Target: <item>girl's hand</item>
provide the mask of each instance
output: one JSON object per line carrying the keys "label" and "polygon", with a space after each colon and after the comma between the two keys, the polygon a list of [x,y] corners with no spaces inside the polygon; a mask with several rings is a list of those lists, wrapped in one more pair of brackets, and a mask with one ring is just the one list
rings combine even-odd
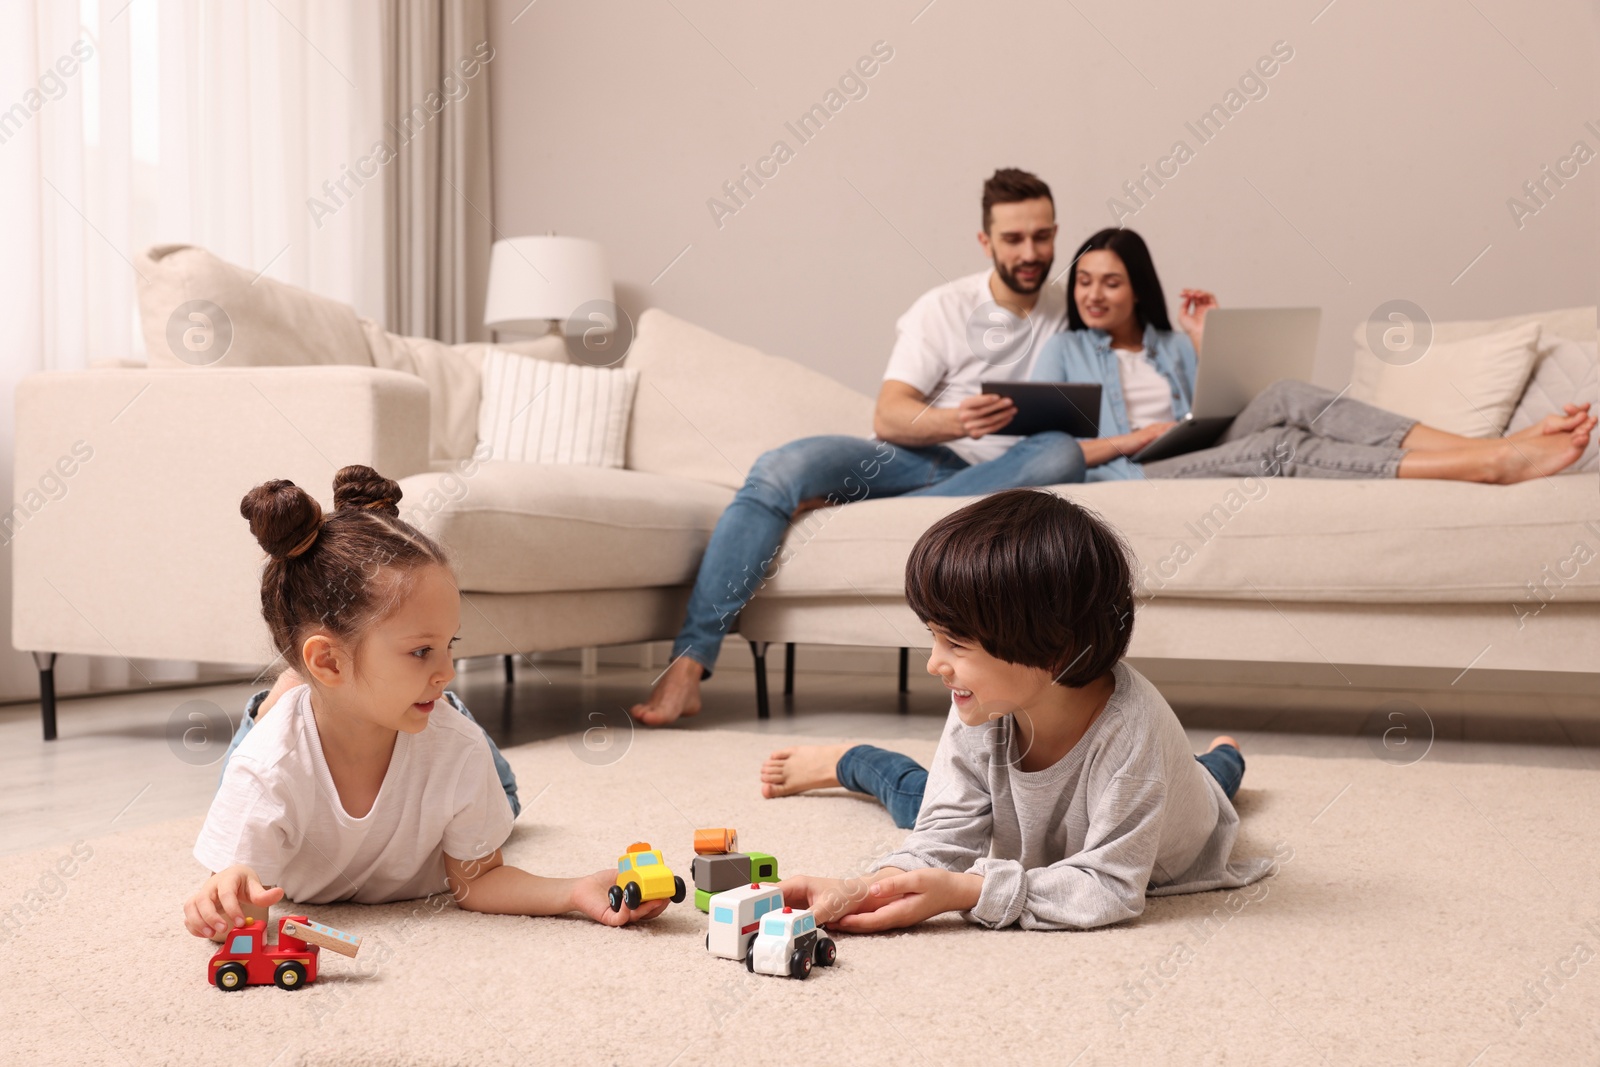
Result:
{"label": "girl's hand", "polygon": [[846,879],[821,878],[809,876],[796,876],[782,880],[779,884],[785,905],[794,908],[810,908],[819,926],[832,924],[845,915],[871,911],[887,903],[887,899],[873,896],[870,891],[874,883],[904,873],[901,869],[885,867],[873,874]]}
{"label": "girl's hand", "polygon": [[257,909],[264,909],[284,898],[284,890],[280,887],[264,888],[253,870],[247,866],[236,865],[211,875],[196,893],[184,903],[185,927],[194,936],[209,938],[220,937],[236,926],[242,925],[246,915],[244,908],[246,903]]}
{"label": "girl's hand", "polygon": [[625,902],[620,911],[612,912],[609,902],[609,890],[616,880],[616,870],[608,868],[574,880],[572,891],[571,908],[581,912],[597,922],[613,927],[652,919],[661,914],[670,902],[667,898],[644,902],[638,909],[630,909]]}
{"label": "girl's hand", "polygon": [[983,883],[982,876],[937,869],[921,869],[881,878],[870,887],[865,906],[841,918],[833,924],[836,929],[852,933],[866,933],[908,927],[944,912],[969,910],[978,903]]}
{"label": "girl's hand", "polygon": [[1217,298],[1211,292],[1198,289],[1182,289],[1180,295],[1180,301],[1178,318],[1180,326],[1189,337],[1198,355],[1202,340],[1204,320],[1207,312],[1211,309],[1219,306]]}

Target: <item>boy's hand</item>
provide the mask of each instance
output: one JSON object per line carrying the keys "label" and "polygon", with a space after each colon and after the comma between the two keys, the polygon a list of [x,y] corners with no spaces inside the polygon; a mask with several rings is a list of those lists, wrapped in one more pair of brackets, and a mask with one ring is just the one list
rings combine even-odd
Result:
{"label": "boy's hand", "polygon": [[860,912],[869,912],[888,902],[885,898],[871,896],[869,891],[875,881],[905,873],[895,868],[883,868],[873,874],[845,879],[822,878],[809,876],[796,876],[784,879],[779,883],[785,906],[797,908],[810,908],[819,926],[833,924],[842,916]]}
{"label": "boy's hand", "polygon": [[867,933],[907,927],[948,911],[964,911],[976,906],[984,883],[981,876],[934,868],[907,872],[897,871],[874,882],[863,905],[840,917],[833,925],[836,929],[852,933]]}
{"label": "boy's hand", "polygon": [[184,903],[185,927],[194,936],[209,938],[220,937],[243,922],[246,915],[244,903],[263,910],[284,897],[284,890],[280,887],[264,888],[253,869],[243,865],[236,865],[211,875],[196,893]]}
{"label": "boy's hand", "polygon": [[665,910],[670,901],[664,898],[645,902],[637,909],[630,909],[625,902],[620,911],[613,912],[610,908],[608,893],[616,878],[616,870],[608,868],[573,881],[571,906],[597,922],[613,927],[655,918]]}

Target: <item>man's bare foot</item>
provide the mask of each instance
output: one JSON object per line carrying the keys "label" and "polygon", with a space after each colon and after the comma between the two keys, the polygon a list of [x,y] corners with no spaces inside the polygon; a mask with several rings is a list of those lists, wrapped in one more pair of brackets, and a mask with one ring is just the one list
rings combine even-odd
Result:
{"label": "man's bare foot", "polygon": [[1559,415],[1547,415],[1534,424],[1512,434],[1505,435],[1506,439],[1519,439],[1570,432],[1582,425],[1587,419],[1590,406],[1588,402],[1581,404],[1564,404],[1565,414]]}
{"label": "man's bare foot", "polygon": [[763,796],[769,799],[819,789],[839,787],[836,771],[838,761],[852,745],[798,746],[773,752],[760,768],[761,790]]}
{"label": "man's bare foot", "polygon": [[632,707],[629,712],[638,722],[653,726],[670,724],[681,717],[693,716],[701,710],[700,686],[703,669],[701,664],[685,655],[679,655],[659,677],[648,700]]}
{"label": "man's bare foot", "polygon": [[1501,484],[1510,484],[1558,473],[1577,461],[1587,447],[1595,425],[1595,417],[1587,416],[1577,429],[1567,432],[1506,440],[1504,449],[1494,456],[1491,481]]}
{"label": "man's bare foot", "polygon": [[1225,745],[1229,745],[1233,747],[1237,750],[1241,748],[1238,743],[1231,735],[1219,735],[1213,739],[1207,751],[1213,751],[1220,746]]}

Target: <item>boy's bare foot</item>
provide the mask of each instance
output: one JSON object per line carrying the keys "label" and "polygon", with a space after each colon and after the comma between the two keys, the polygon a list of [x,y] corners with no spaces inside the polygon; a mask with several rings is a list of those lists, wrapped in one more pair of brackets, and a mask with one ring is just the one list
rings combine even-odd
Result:
{"label": "boy's bare foot", "polygon": [[1229,745],[1233,747],[1237,750],[1241,748],[1238,743],[1231,735],[1219,735],[1213,739],[1207,751],[1213,751],[1220,746],[1225,745]]}
{"label": "boy's bare foot", "polygon": [[659,677],[648,700],[632,707],[629,712],[638,722],[653,726],[670,724],[681,717],[693,716],[701,710],[700,686],[703,669],[701,664],[685,655],[679,655]]}
{"label": "boy's bare foot", "polygon": [[769,799],[819,789],[839,787],[836,771],[838,761],[852,745],[798,746],[773,752],[760,768],[761,790],[763,796]]}

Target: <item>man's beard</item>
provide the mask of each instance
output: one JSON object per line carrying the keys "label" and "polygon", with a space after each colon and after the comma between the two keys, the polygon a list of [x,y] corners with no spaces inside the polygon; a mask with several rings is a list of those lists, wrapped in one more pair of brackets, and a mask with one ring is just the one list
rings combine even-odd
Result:
{"label": "man's beard", "polygon": [[1004,285],[1017,295],[1028,295],[1038,292],[1048,280],[1053,260],[1039,261],[1027,261],[1017,264],[1017,267],[1039,267],[1037,280],[1029,286],[1019,282],[1012,270],[1001,264],[996,257],[994,264],[996,273]]}

